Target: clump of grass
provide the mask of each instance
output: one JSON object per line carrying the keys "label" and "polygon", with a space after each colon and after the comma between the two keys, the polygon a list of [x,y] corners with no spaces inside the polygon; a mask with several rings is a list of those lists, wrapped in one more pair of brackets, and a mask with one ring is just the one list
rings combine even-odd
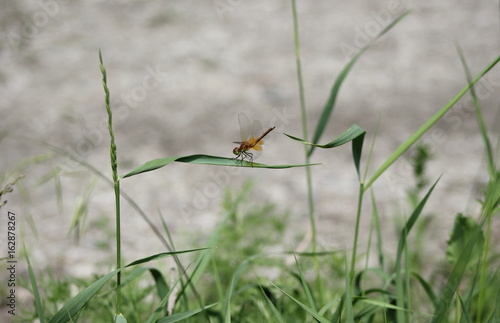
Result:
{"label": "clump of grass", "polygon": [[[100,52],[99,56],[105,94],[105,106],[109,118],[111,179],[78,157],[46,144],[54,152],[73,159],[113,186],[115,194],[116,218],[116,268],[103,275],[81,280],[58,278],[51,274],[36,277],[27,255],[29,278],[24,283],[34,294],[35,310],[23,312],[23,319],[54,322],[85,321],[150,322],[202,321],[299,322],[409,322],[423,319],[434,322],[496,322],[500,317],[499,298],[498,251],[492,247],[492,217],[499,213],[500,193],[500,173],[473,85],[500,61],[499,56],[474,78],[470,76],[463,57],[467,85],[401,144],[370,177],[361,167],[365,131],[355,124],[338,137],[325,144],[318,144],[332,115],[341,85],[356,62],[374,41],[385,34],[405,17],[405,13],[386,28],[351,60],[333,83],[331,91],[310,142],[307,127],[303,127],[303,138],[287,136],[304,144],[305,165],[266,165],[236,161],[228,158],[196,154],[187,156],[161,158],[147,162],[123,176],[119,176],[106,71]],[[245,202],[252,186],[247,183],[240,193],[227,192],[223,203],[223,215],[217,227],[207,240],[199,242],[205,247],[177,251],[168,227],[168,219],[163,219],[163,231],[151,225],[152,229],[165,246],[166,251],[155,255],[147,255],[124,266],[121,259],[120,240],[120,202],[122,197],[143,216],[134,201],[120,190],[120,181],[177,162],[237,167],[265,168],[269,169],[311,166],[310,160],[315,149],[330,149],[351,142],[354,168],[359,178],[358,206],[351,250],[320,250],[317,242],[312,185],[314,179],[310,171],[305,172],[308,191],[309,222],[312,234],[310,251],[296,252],[279,245],[286,231],[286,215],[279,213],[274,205],[250,206]],[[481,213],[475,216],[459,214],[450,233],[447,253],[441,256],[449,262],[437,282],[423,275],[423,263],[413,256],[422,257],[411,244],[412,237],[419,243],[425,243],[424,230],[429,223],[423,220],[424,209],[434,190],[439,189],[439,179],[427,179],[425,168],[430,157],[424,146],[418,146],[412,163],[416,180],[415,187],[408,192],[412,212],[400,228],[396,253],[392,255],[383,252],[382,243],[386,243],[378,216],[375,194],[371,189],[372,209],[372,227],[375,232],[377,264],[370,265],[368,252],[361,263],[359,234],[362,208],[366,193],[380,176],[411,147],[468,91],[472,95],[479,129],[485,145],[489,181],[483,192]],[[301,112],[305,126],[307,110],[301,74],[298,16],[294,0],[292,0]],[[154,262],[166,256],[174,257],[178,269],[174,272]],[[87,197],[80,210],[84,210],[92,191],[90,186]],[[180,254],[190,255],[189,261],[179,258]],[[271,251],[277,246],[281,246],[280,252]],[[420,226],[420,235],[413,232]],[[293,259],[290,266],[285,259]]]}

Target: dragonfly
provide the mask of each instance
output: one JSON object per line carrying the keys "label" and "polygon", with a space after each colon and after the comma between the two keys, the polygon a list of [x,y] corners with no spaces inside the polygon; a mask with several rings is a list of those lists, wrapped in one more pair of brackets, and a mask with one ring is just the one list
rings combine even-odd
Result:
{"label": "dragonfly", "polygon": [[252,163],[254,159],[258,158],[262,153],[263,148],[262,146],[264,143],[263,138],[276,128],[272,127],[263,132],[263,128],[260,121],[256,120],[251,123],[247,115],[243,113],[239,113],[238,117],[240,128],[240,137],[241,141],[233,142],[239,144],[239,146],[233,149],[233,154],[236,155],[236,159],[243,161],[246,159]]}

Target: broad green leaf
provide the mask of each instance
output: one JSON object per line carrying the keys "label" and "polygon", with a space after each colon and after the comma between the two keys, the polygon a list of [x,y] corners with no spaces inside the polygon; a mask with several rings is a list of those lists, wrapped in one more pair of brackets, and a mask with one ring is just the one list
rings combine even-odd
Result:
{"label": "broad green leaf", "polygon": [[296,167],[302,167],[315,165],[319,164],[286,165],[267,165],[253,162],[243,161],[232,158],[223,157],[199,154],[191,155],[179,157],[175,157],[161,158],[149,161],[121,177],[121,178],[125,178],[164,167],[173,162],[179,162],[195,164],[199,164],[223,166],[243,167],[277,169],[282,169]]}

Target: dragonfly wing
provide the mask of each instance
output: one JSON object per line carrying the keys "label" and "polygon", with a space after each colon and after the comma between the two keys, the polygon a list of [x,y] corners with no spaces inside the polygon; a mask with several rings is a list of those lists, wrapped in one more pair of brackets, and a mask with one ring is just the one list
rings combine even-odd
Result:
{"label": "dragonfly wing", "polygon": [[248,117],[245,113],[240,113],[239,112],[238,117],[240,128],[240,138],[242,142],[244,141],[248,141],[252,135],[252,131],[250,119]]}
{"label": "dragonfly wing", "polygon": [[259,143],[250,149],[249,148],[249,152],[252,154],[252,159],[254,160],[258,158],[258,157],[262,155],[263,149],[262,144]]}
{"label": "dragonfly wing", "polygon": [[261,122],[257,120],[253,121],[251,137],[256,139],[260,137],[263,133],[263,128]]}

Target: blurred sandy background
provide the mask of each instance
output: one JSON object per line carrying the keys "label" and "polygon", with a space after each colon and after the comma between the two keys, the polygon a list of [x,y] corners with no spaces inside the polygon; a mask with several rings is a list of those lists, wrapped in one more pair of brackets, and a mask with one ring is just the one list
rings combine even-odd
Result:
{"label": "blurred sandy background", "polygon": [[[239,133],[237,114],[244,111],[250,118],[278,127],[259,162],[270,164],[303,163],[303,147],[280,134],[284,132],[301,137],[299,103],[290,1],[147,1],[9,1],[3,0],[0,15],[1,32],[0,71],[0,130],[10,135],[1,142],[0,171],[7,174],[27,158],[47,152],[46,148],[16,139],[20,135],[40,139],[74,152],[111,177],[108,139],[98,49],[102,49],[115,115],[114,123],[121,175],[153,158],[203,153],[230,157]],[[380,124],[371,167],[372,172],[416,129],[467,84],[453,41],[460,42],[474,76],[499,54],[499,13],[497,1],[442,1],[429,3],[420,1],[298,1],[303,70],[309,129],[312,133],[334,80],[350,58],[347,49],[364,43],[404,11],[412,9],[412,13],[374,45],[359,61],[343,86],[332,119],[321,142],[331,141],[354,122],[366,129],[365,159],[380,116]],[[36,268],[57,267],[57,271],[86,275],[94,271],[96,264],[113,264],[114,194],[109,186],[98,180],[90,198],[87,232],[78,245],[67,233],[78,197],[84,194],[93,177],[61,158],[28,167],[22,182],[31,199],[27,203],[16,188],[0,212],[14,211],[20,220],[18,227]],[[221,218],[222,182],[237,191],[246,179],[258,180],[250,199],[257,204],[267,202],[277,204],[279,213],[290,209],[290,243],[296,245],[296,235],[305,234],[308,228],[305,169],[273,170],[244,169],[232,175],[230,168],[180,164],[174,164],[160,170],[122,181],[122,186],[160,227],[159,210],[165,217],[179,248],[203,247],[188,243],[194,234],[208,235]],[[484,184],[483,147],[469,100],[462,100],[424,137],[435,155],[428,167],[431,181],[444,174],[425,210],[435,215],[428,237],[429,247],[443,250],[456,212],[478,210],[473,184]],[[317,151],[312,161],[326,163],[313,169],[314,191],[321,247],[328,250],[351,248],[358,188],[349,145],[329,151]],[[374,184],[386,236],[394,235],[395,216],[409,216],[404,191],[413,184],[409,163],[402,159]],[[123,254],[127,261],[165,250],[143,220],[122,201]],[[500,96],[500,72],[497,66],[478,87],[488,127],[498,135],[498,104]],[[57,167],[63,171],[63,209],[59,211],[53,182],[37,185],[41,177]],[[367,241],[370,208],[367,194],[360,241]],[[26,220],[29,216],[34,220],[38,236]]]}

